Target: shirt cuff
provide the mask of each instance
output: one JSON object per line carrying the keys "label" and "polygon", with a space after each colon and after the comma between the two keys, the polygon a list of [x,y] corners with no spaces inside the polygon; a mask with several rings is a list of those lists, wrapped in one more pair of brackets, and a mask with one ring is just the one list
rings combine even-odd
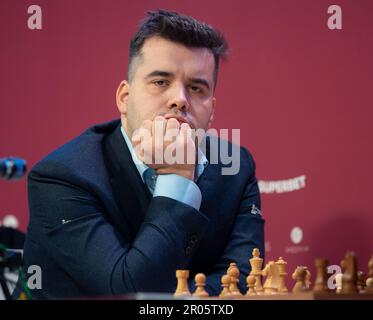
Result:
{"label": "shirt cuff", "polygon": [[200,209],[202,198],[201,192],[199,188],[193,181],[186,178],[182,176],[175,174],[166,174],[162,175],[158,175],[153,196],[153,197],[160,196],[171,198],[177,201],[181,202],[190,206],[198,210]]}

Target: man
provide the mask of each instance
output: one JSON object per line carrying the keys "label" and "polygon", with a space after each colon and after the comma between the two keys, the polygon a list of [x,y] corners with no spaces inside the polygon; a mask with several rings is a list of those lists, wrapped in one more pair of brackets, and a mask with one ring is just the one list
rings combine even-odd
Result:
{"label": "man", "polygon": [[[220,160],[213,164],[210,147],[212,138],[205,138],[206,155],[202,151],[191,129],[209,129],[216,101],[214,95],[220,58],[226,53],[227,46],[223,37],[209,25],[173,12],[160,10],[149,13],[131,42],[128,80],[121,82],[115,98],[122,119],[92,127],[75,139],[53,152],[35,166],[29,175],[29,197],[30,219],[24,251],[24,266],[39,265],[42,271],[42,289],[32,289],[31,294],[37,298],[121,295],[134,292],[174,292],[176,287],[175,270],[190,269],[190,289],[194,288],[192,276],[201,271],[207,275],[206,291],[215,296],[221,291],[220,279],[231,262],[236,262],[241,271],[240,288],[245,291],[245,277],[250,270],[248,260],[254,246],[264,253],[264,222],[260,213],[260,197],[255,174],[255,163],[245,148],[239,148],[240,171],[233,175],[222,175],[224,165]],[[186,151],[181,161],[173,162],[163,158],[173,141],[177,149]],[[186,160],[187,153],[192,154],[192,162]],[[165,161],[156,161],[157,153]],[[171,132],[175,133],[172,139],[167,139]]]}

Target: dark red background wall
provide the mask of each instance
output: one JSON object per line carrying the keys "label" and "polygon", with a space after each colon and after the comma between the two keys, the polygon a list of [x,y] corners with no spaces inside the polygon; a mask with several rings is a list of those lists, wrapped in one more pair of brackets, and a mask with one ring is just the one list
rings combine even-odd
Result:
{"label": "dark red background wall", "polygon": [[[286,180],[302,175],[306,177],[305,187],[293,192],[262,194],[262,207],[266,222],[267,259],[276,259],[281,255],[289,262],[289,272],[297,265],[308,265],[312,270],[313,258],[320,256],[329,258],[331,264],[339,264],[346,250],[356,250],[361,268],[366,272],[368,259],[373,252],[373,222],[372,207],[373,173],[372,127],[373,105],[372,87],[373,81],[373,2],[369,0],[339,0],[331,2],[322,0],[224,1],[173,1],[67,0],[41,1],[2,0],[0,4],[0,105],[0,157],[12,155],[26,158],[30,167],[52,150],[78,134],[90,125],[118,117],[114,99],[116,87],[126,74],[128,43],[139,21],[148,10],[159,8],[172,9],[195,17],[216,26],[226,35],[232,51],[228,61],[222,65],[217,91],[216,128],[241,128],[241,143],[251,150],[257,162],[257,175],[259,180],[268,181]],[[15,182],[0,181],[0,221],[9,215],[15,215],[21,229],[25,230],[28,222],[27,191],[26,179]],[[342,7],[343,30],[329,30],[327,26],[327,7],[333,3]],[[34,3],[42,7],[43,30],[29,30],[27,26],[27,8]],[[294,241],[290,235],[294,227],[301,228],[303,236]]]}

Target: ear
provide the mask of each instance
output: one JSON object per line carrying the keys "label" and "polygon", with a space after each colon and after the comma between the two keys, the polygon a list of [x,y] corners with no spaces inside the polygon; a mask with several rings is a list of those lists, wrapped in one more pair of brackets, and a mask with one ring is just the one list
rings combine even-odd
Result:
{"label": "ear", "polygon": [[117,107],[119,111],[122,115],[126,115],[127,111],[127,103],[129,92],[129,88],[130,86],[128,82],[129,81],[123,80],[120,84],[116,92],[116,101]]}
{"label": "ear", "polygon": [[210,117],[208,123],[207,129],[209,129],[210,128],[214,118],[214,114],[216,103],[216,99],[214,96],[212,99],[212,109]]}

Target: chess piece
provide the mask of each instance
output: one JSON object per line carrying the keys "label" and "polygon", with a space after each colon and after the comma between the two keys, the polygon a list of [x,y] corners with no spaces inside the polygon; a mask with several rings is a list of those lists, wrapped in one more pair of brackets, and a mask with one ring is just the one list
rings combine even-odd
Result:
{"label": "chess piece", "polygon": [[292,290],[293,293],[299,293],[304,292],[309,290],[307,287],[306,281],[307,275],[307,271],[309,272],[305,266],[298,266],[295,270],[292,275],[292,277],[296,282]]}
{"label": "chess piece", "polygon": [[228,269],[228,276],[229,276],[231,281],[230,283],[229,290],[231,294],[236,296],[240,296],[242,295],[238,288],[238,285],[240,273],[238,268],[236,268],[238,267],[234,265]]}
{"label": "chess piece", "polygon": [[277,266],[274,261],[270,261],[266,264],[265,268],[262,271],[262,275],[266,277],[266,279],[263,286],[264,292],[264,294],[273,294],[277,293],[279,278],[278,270]]}
{"label": "chess piece", "polygon": [[229,272],[231,268],[237,267],[237,264],[235,262],[231,262],[227,270],[227,275],[228,273]]}
{"label": "chess piece", "polygon": [[[235,262],[231,262],[227,270],[226,274],[229,275],[230,272],[232,268],[237,268],[238,270],[237,264]],[[229,287],[230,291],[232,287],[232,282],[230,285],[230,289]]]}
{"label": "chess piece", "polygon": [[255,295],[257,294],[255,290],[256,278],[254,275],[250,275],[246,277],[247,286],[248,290],[247,291],[246,296],[250,296]]}
{"label": "chess piece", "polygon": [[314,292],[325,293],[325,292],[329,292],[329,289],[327,285],[328,277],[327,270],[328,262],[326,259],[318,258],[315,261],[316,274],[315,281],[313,289]]}
{"label": "chess piece", "polygon": [[285,283],[286,277],[287,276],[286,267],[287,263],[284,261],[282,257],[280,257],[276,263],[274,264],[276,264],[279,276],[279,280],[277,289],[278,293],[279,293],[283,294],[288,292],[288,290]]}
{"label": "chess piece", "polygon": [[341,293],[342,287],[342,278],[343,274],[341,273],[337,273],[335,277],[336,287],[336,293],[339,294]]}
{"label": "chess piece", "polygon": [[307,289],[310,289],[311,283],[311,274],[307,266],[304,266],[306,273],[305,280],[305,284]]}
{"label": "chess piece", "polygon": [[255,278],[255,290],[257,294],[263,294],[264,290],[261,282],[262,268],[263,260],[260,256],[260,252],[258,248],[254,248],[252,252],[252,257],[254,257],[249,260],[249,262],[251,266],[251,270],[250,275],[253,275]]}
{"label": "chess piece", "polygon": [[221,278],[221,284],[223,289],[222,290],[219,296],[220,297],[230,297],[231,295],[231,291],[230,293],[229,288],[231,280],[230,276],[226,275],[223,275]]}
{"label": "chess piece", "polygon": [[358,292],[362,294],[366,292],[365,289],[365,276],[363,272],[362,271],[358,271],[357,276],[357,286]]}
{"label": "chess piece", "polygon": [[351,294],[358,293],[357,284],[357,262],[356,257],[354,252],[347,252],[344,259],[341,261],[342,271],[343,269],[342,282],[342,286],[341,293],[344,294]]}
{"label": "chess piece", "polygon": [[180,296],[190,296],[191,294],[188,287],[188,282],[187,280],[189,276],[189,270],[176,270],[177,286],[176,290],[174,294],[175,297]]}
{"label": "chess piece", "polygon": [[193,296],[197,297],[201,297],[201,298],[209,296],[205,289],[206,277],[203,273],[197,273],[195,277],[195,281],[196,289],[194,293],[193,292]]}
{"label": "chess piece", "polygon": [[366,282],[366,287],[365,289],[366,293],[373,294],[373,254],[370,260],[369,259],[368,268],[368,272]]}

